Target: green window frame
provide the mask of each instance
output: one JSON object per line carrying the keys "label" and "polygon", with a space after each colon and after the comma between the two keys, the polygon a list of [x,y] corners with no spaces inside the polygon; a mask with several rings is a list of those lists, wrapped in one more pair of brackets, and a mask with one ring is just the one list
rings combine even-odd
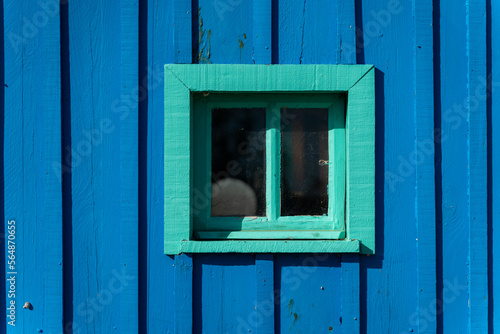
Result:
{"label": "green window frame", "polygon": [[[165,67],[164,207],[164,254],[228,252],[267,253],[354,253],[373,254],[375,250],[375,174],[375,110],[374,67],[369,65],[217,65],[172,64]],[[209,195],[205,199],[208,205],[201,205],[193,190],[210,185],[211,138],[210,129],[211,111],[216,108],[266,108],[266,217],[211,217]],[[280,217],[280,126],[275,123],[276,113],[284,106],[291,108],[328,108],[328,147],[329,153],[328,212],[327,216],[292,216]],[[210,188],[204,192],[210,195]]]}

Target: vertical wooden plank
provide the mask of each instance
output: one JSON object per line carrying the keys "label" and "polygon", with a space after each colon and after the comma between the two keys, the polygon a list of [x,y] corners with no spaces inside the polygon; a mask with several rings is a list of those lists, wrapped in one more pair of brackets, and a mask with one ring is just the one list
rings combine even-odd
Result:
{"label": "vertical wooden plank", "polygon": [[489,256],[492,256],[492,271],[493,291],[489,291],[491,296],[490,303],[493,303],[492,326],[494,330],[500,330],[500,284],[494,282],[500,282],[500,256],[496,255],[500,253],[500,150],[500,103],[498,87],[500,79],[500,2],[496,1],[491,1],[491,8],[491,77],[489,73],[488,78],[492,83],[489,92],[492,98],[491,113],[491,157],[492,179],[490,185],[492,189],[491,208],[492,215],[491,219],[492,229],[492,251]]}
{"label": "vertical wooden plank", "polygon": [[338,45],[337,38],[337,25],[332,22],[332,18],[336,17],[337,13],[337,1],[310,1],[294,0],[292,1],[279,1],[278,5],[279,15],[279,24],[278,22],[279,35],[278,58],[280,63],[311,64],[331,64],[336,62]]}
{"label": "vertical wooden plank", "polygon": [[338,47],[336,52],[337,56],[336,62],[340,64],[356,64],[356,50],[355,5],[355,0],[337,0],[337,43]]}
{"label": "vertical wooden plank", "polygon": [[174,1],[147,1],[147,62],[146,77],[141,78],[147,85],[148,90],[147,111],[147,190],[146,217],[140,217],[147,222],[147,293],[147,333],[161,333],[167,331],[174,331],[175,311],[174,289],[175,265],[175,257],[165,256],[163,252],[164,242],[164,170],[163,166],[164,146],[164,79],[164,64],[175,62],[177,52],[174,45]]}
{"label": "vertical wooden plank", "polygon": [[458,1],[440,0],[440,42],[441,94],[440,98],[441,110],[441,130],[440,137],[442,157],[441,165],[442,177],[442,233],[443,289],[442,324],[444,333],[464,331],[467,327],[468,317],[468,262],[469,232],[468,223],[468,199],[464,193],[468,186],[468,179],[467,138],[469,134],[467,127],[467,87],[468,73],[466,17],[465,1]]}
{"label": "vertical wooden plank", "polygon": [[[255,30],[256,26],[251,24],[254,18],[253,14],[258,15],[254,10],[258,4],[254,5],[252,1],[235,0],[228,1],[197,0],[198,8],[193,8],[199,14],[196,16],[197,22],[192,22],[197,28],[197,40],[194,41],[195,47],[193,51],[194,55],[193,60],[199,63],[221,63],[230,64],[234,63],[251,64],[255,62],[254,55],[255,47],[257,47],[257,51],[256,57],[263,53],[259,48],[265,47],[264,44],[268,44],[268,37],[259,35],[257,40]],[[267,16],[266,12],[262,12],[262,17],[258,18],[264,20]],[[263,32],[268,22],[258,29]],[[258,9],[265,8],[265,1]]]}
{"label": "vertical wooden plank", "polygon": [[[192,332],[193,326],[193,265],[194,257],[183,254],[175,257],[175,277],[174,281],[175,311],[174,319],[175,327],[175,331],[181,333],[187,333]],[[191,2],[187,1],[174,0],[174,49],[176,53],[175,60],[176,63],[191,63],[192,57],[192,34],[191,30],[192,24]],[[165,157],[175,152],[168,152],[165,147]]]}
{"label": "vertical wooden plank", "polygon": [[[0,106],[1,110],[0,119],[0,137],[2,140],[2,145],[0,145],[0,185],[1,189],[0,210],[0,216],[5,221],[0,224],[0,234],[5,235],[6,230],[4,225],[8,224],[7,218],[5,215],[5,174],[4,155],[5,149],[3,144],[5,143],[5,131],[4,127],[5,123],[5,89],[0,90]],[[0,321],[0,329],[5,331],[6,327],[8,311],[7,313],[6,287],[6,271],[8,262],[6,262],[6,242],[7,238],[0,238],[0,276],[5,278],[0,284],[0,310],[5,316]],[[5,60],[5,47],[4,43],[0,43],[0,64],[4,64],[0,69],[0,81],[5,88]],[[4,5],[3,1],[0,5],[0,34],[5,36],[4,23],[5,23],[4,12]]]}
{"label": "vertical wooden plank", "polygon": [[194,266],[194,285],[193,289],[194,305],[194,318],[193,333],[253,333],[257,326],[265,323],[260,323],[260,313],[256,312],[255,260],[253,254],[198,254]]}
{"label": "vertical wooden plank", "polygon": [[[139,42],[138,30],[139,18],[139,8],[136,0],[121,1],[121,32],[120,36],[121,48],[121,61],[120,65],[121,75],[120,95],[122,99],[131,98],[129,115],[122,119],[120,136],[121,140],[120,168],[121,174],[121,186],[120,197],[122,225],[121,236],[121,252],[122,261],[128,276],[139,277],[138,266],[138,183],[139,177],[138,172],[139,160],[138,162],[139,125],[138,121],[139,101],[145,98],[146,89],[138,79],[139,54],[138,50]],[[138,279],[134,279],[123,287],[121,302],[121,332],[134,334],[138,332],[139,326],[138,316],[139,310]]]}
{"label": "vertical wooden plank", "polygon": [[361,317],[360,332],[377,333],[400,333],[407,330],[416,331],[417,289],[416,254],[415,195],[415,174],[413,153],[415,148],[414,106],[413,101],[415,92],[411,81],[414,75],[413,61],[414,39],[408,37],[414,34],[413,12],[411,2],[356,1],[357,19],[356,25],[362,30],[363,38],[358,37],[360,56],[358,60],[375,65],[376,124],[376,252],[374,256],[362,257],[360,272],[360,311]]}
{"label": "vertical wooden plank", "polygon": [[[134,269],[134,261],[130,260],[130,269],[123,259],[122,238],[131,221],[122,226],[124,216],[131,219],[121,204],[123,188],[127,189],[127,181],[123,183],[122,176],[129,171],[122,163],[122,153],[132,153],[128,158],[133,159],[134,147],[128,148],[123,146],[122,137],[133,133],[122,133],[130,121],[129,131],[138,131],[132,129],[138,109],[132,97],[122,96],[122,77],[121,64],[127,61],[127,56],[122,57],[121,5],[119,1],[101,2],[102,1],[69,2],[68,6],[71,106],[71,148],[67,148],[66,160],[71,163],[72,180],[73,258],[73,331],[90,332],[106,332],[110,330],[127,331],[122,326],[127,324],[123,317],[137,317],[136,313],[129,315],[121,312],[123,304],[124,292],[130,295],[137,283],[137,273]],[[133,94],[133,87],[127,87],[129,94]]]}
{"label": "vertical wooden plank", "polygon": [[[23,142],[24,126],[23,122],[24,104],[22,92],[24,88],[23,83],[24,69],[23,65],[25,44],[21,43],[8,43],[9,39],[4,39],[5,55],[5,106],[9,106],[5,111],[4,129],[10,129],[4,133],[4,161],[10,161],[4,165],[4,179],[5,233],[8,233],[8,221],[15,221],[16,240],[12,240],[16,243],[15,262],[15,267],[5,266],[6,278],[12,279],[14,275],[16,291],[15,298],[7,298],[3,307],[9,315],[13,313],[9,308],[12,299],[15,303],[13,315],[16,321],[12,323],[13,318],[9,317],[7,326],[2,329],[7,333],[22,333],[24,329],[22,302],[24,298],[23,290],[23,275],[17,275],[18,268],[23,268],[24,264],[22,241],[22,229],[25,218],[24,209],[24,179],[23,160],[25,153]],[[23,12],[22,3],[13,1],[4,3],[4,28],[7,36],[22,36],[22,25],[20,21],[13,19]],[[8,297],[11,284],[7,283],[6,288]],[[7,246],[6,242],[4,255],[7,255]]]}
{"label": "vertical wooden plank", "polygon": [[433,62],[433,3],[429,0],[414,0],[413,7],[415,32],[414,59],[414,73],[415,101],[414,105],[415,125],[415,152],[422,160],[416,166],[416,197],[415,201],[417,234],[417,275],[418,315],[418,333],[435,333],[437,328],[436,309],[436,231],[435,221],[436,217],[435,206],[434,141],[434,98],[433,93],[434,89]]}
{"label": "vertical wooden plank", "polygon": [[285,333],[308,333],[313,327],[316,332],[340,333],[344,320],[341,314],[341,297],[337,288],[341,285],[340,257],[335,254],[322,254],[300,255],[289,254],[287,255],[275,256],[275,284],[279,291],[279,307],[277,312],[276,332]]}
{"label": "vertical wooden plank", "polygon": [[274,256],[271,254],[257,254],[255,257],[256,283],[256,293],[257,295],[255,313],[256,311],[255,322],[255,328],[257,333],[267,333],[271,334],[274,333],[275,326],[274,319],[275,316],[274,311],[275,301],[274,278]]}
{"label": "vertical wooden plank", "polygon": [[[5,54],[5,102],[6,106],[4,148],[5,207],[6,231],[15,226],[15,237],[10,244],[6,243],[6,255],[15,255],[15,262],[6,267],[6,273],[13,284],[15,296],[10,296],[11,284],[7,286],[8,295],[6,302],[10,306],[11,301],[15,301],[15,322],[7,325],[7,333],[19,333],[40,331],[59,332],[63,330],[62,313],[62,190],[60,180],[61,174],[60,71],[60,48],[59,10],[58,1],[46,6],[14,2],[4,2]],[[33,305],[31,310],[23,309],[25,301]]]}
{"label": "vertical wooden plank", "polygon": [[191,24],[191,2],[182,0],[174,0],[174,37],[175,59],[175,63],[191,63],[192,56]]}
{"label": "vertical wooden plank", "polygon": [[191,333],[193,330],[193,298],[192,294],[193,282],[193,260],[192,255],[182,254],[175,257],[175,278],[174,282],[175,308],[175,333]]}
{"label": "vertical wooden plank", "polygon": [[[343,254],[341,258],[341,306],[342,324],[341,328],[343,333],[360,333],[360,256],[355,254]],[[356,63],[356,41],[355,0],[337,0],[337,63],[344,64],[351,64]]]}
{"label": "vertical wooden plank", "polygon": [[272,30],[272,12],[272,0],[253,0],[253,30],[254,28],[253,37],[253,58],[255,64],[269,64],[273,61],[271,60],[272,44],[271,36]]}
{"label": "vertical wooden plank", "polygon": [[356,254],[343,254],[341,258],[341,295],[342,333],[360,333],[360,299],[359,284],[360,278],[360,256]]}
{"label": "vertical wooden plank", "polygon": [[41,240],[39,235],[36,240],[43,243],[47,253],[45,259],[46,267],[45,280],[46,300],[45,305],[47,312],[43,316],[45,320],[40,327],[48,332],[61,331],[63,326],[63,285],[62,266],[63,250],[62,215],[62,190],[61,177],[53,172],[52,163],[61,161],[61,77],[60,54],[60,28],[59,1],[55,1],[43,9],[44,16],[47,20],[47,24],[43,29],[44,45],[43,49],[44,105],[44,133],[38,137],[43,140],[43,187],[45,195],[43,204],[44,210],[43,220],[46,231],[45,241]]}
{"label": "vertical wooden plank", "polygon": [[469,282],[468,286],[469,294],[469,311],[468,328],[470,333],[488,333],[488,257],[487,248],[488,244],[487,223],[487,127],[486,119],[487,115],[487,87],[477,77],[487,78],[486,68],[486,0],[472,1],[468,0],[466,4],[467,10],[467,31],[468,73],[467,79],[468,97],[468,190],[469,210],[468,214],[469,232]]}

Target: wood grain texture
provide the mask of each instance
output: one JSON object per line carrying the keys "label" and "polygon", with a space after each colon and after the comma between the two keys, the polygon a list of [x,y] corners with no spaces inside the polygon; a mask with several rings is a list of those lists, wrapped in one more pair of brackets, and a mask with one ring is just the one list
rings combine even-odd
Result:
{"label": "wood grain texture", "polygon": [[[7,38],[3,47],[4,53],[5,135],[3,139],[4,183],[5,233],[9,230],[8,226],[15,227],[15,239],[10,239],[15,252],[6,252],[9,248],[7,242],[1,242],[5,249],[5,256],[15,254],[14,269],[2,259],[7,279],[13,277],[14,288],[8,283],[5,303],[2,309],[7,314],[5,306],[15,302],[15,319],[7,317],[7,321],[16,320],[9,325],[2,321],[2,332],[15,333],[35,332],[40,329],[50,332],[59,332],[63,330],[62,291],[62,190],[60,181],[61,175],[61,130],[60,113],[61,99],[60,44],[58,3],[52,4],[50,12],[42,11],[40,5],[35,6],[20,2],[4,2],[3,7],[3,20]],[[23,305],[28,301],[33,307],[31,314],[24,312]],[[43,22],[43,34],[40,26]],[[7,235],[1,235],[5,241]],[[13,219],[15,223],[9,224]]]}
{"label": "wood grain texture", "polygon": [[466,1],[467,10],[468,70],[467,80],[468,104],[468,186],[469,208],[468,214],[469,236],[469,252],[468,256],[469,264],[468,284],[469,292],[469,309],[468,330],[472,333],[488,333],[488,264],[487,193],[487,103],[486,99],[487,93],[487,87],[477,77],[487,78],[486,51],[486,1]]}
{"label": "wood grain texture", "polygon": [[417,155],[425,156],[424,160],[417,164],[415,169],[416,177],[416,197],[415,201],[417,233],[417,271],[418,317],[418,333],[435,333],[437,329],[437,306],[435,301],[437,297],[436,290],[436,229],[434,155],[434,91],[433,54],[432,1],[418,1],[413,2],[415,32],[414,61],[414,68],[415,102],[414,106],[415,128],[415,151]]}
{"label": "wood grain texture", "polygon": [[341,310],[342,320],[341,333],[360,333],[360,328],[361,317],[360,310],[360,267],[359,263],[360,259],[360,255],[354,254],[343,254],[341,258]]}
{"label": "wood grain texture", "polygon": [[175,298],[173,289],[175,276],[175,258],[166,256],[163,252],[164,242],[164,222],[163,218],[164,206],[164,154],[163,150],[164,124],[164,114],[159,111],[164,109],[164,64],[174,62],[177,52],[174,43],[174,35],[173,26],[174,22],[173,1],[147,1],[147,59],[147,78],[140,78],[147,81],[148,88],[147,111],[147,206],[146,210],[147,236],[147,259],[140,259],[141,262],[146,260],[147,282],[143,282],[147,287],[147,296],[146,300],[147,310],[147,324],[146,329],[148,333],[160,333],[166,331],[174,331]]}
{"label": "wood grain texture", "polygon": [[299,255],[288,254],[275,257],[275,283],[280,290],[279,311],[279,318],[275,324],[277,332],[290,332],[294,333],[307,332],[312,328],[318,332],[333,333],[340,333],[342,324],[341,305],[341,295],[338,288],[341,284],[340,263],[340,256],[333,254],[321,254]]}
{"label": "wood grain texture", "polygon": [[[443,304],[442,324],[443,332],[455,332],[464,331],[468,326],[469,297],[467,292],[469,269],[469,255],[468,198],[467,192],[468,186],[468,160],[466,152],[468,152],[467,99],[468,72],[466,15],[465,0],[459,3],[450,1],[441,1],[440,6],[441,13],[449,13],[441,16],[440,23],[441,30],[440,34],[441,94],[440,98],[442,138],[441,143],[442,159],[441,163],[442,213],[442,242],[443,280],[442,284]],[[452,19],[459,16],[460,20]]]}
{"label": "wood grain texture", "polygon": [[[190,92],[178,81],[168,80],[165,76],[165,91],[164,95],[165,105],[172,104],[178,112],[164,116],[164,128],[166,133],[177,133],[176,139],[169,143],[165,143],[164,162],[168,159],[174,159],[177,165],[183,167],[179,169],[165,168],[168,164],[164,163],[164,176],[165,189],[164,198],[164,212],[175,212],[177,217],[182,217],[183,222],[178,221],[164,222],[165,229],[169,228],[173,230],[177,240],[189,239],[192,235],[190,228],[192,221],[191,213],[192,209],[191,197],[192,179],[190,148],[192,128],[190,120],[191,116],[181,112],[190,99]],[[175,256],[174,293],[175,308],[174,317],[174,332],[185,333],[190,333],[193,329],[193,255],[182,254]],[[191,11],[197,9],[192,7],[192,3],[185,1],[174,0],[174,20],[175,28],[174,43],[177,63],[190,63],[192,58],[188,57],[193,53],[191,40],[192,36]],[[176,84],[176,88],[169,89],[169,83]],[[171,92],[176,92],[180,95],[170,95]],[[181,189],[187,189],[187,191],[178,191]]]}
{"label": "wood grain texture", "polygon": [[138,125],[137,64],[138,23],[137,8],[132,2],[105,2],[93,1],[85,3],[72,3],[68,5],[71,108],[71,149],[71,155],[64,156],[71,164],[72,179],[73,255],[73,329],[85,332],[105,332],[117,330],[124,332],[138,332],[138,288],[137,249],[137,226]]}
{"label": "wood grain texture", "polygon": [[[500,162],[500,113],[496,110],[500,109],[498,89],[493,90],[493,87],[497,87],[500,80],[500,43],[500,23],[500,3],[496,2],[491,2],[491,75],[490,79],[492,83],[488,92],[491,96],[491,126],[489,134],[491,146],[491,158],[492,178],[490,182],[491,194],[491,211],[492,247],[492,251],[488,254],[491,258],[492,265],[490,278],[495,282],[500,281],[500,260],[493,254],[497,254],[500,250],[500,228],[498,228],[500,221],[500,168],[499,170]],[[490,297],[489,302],[492,303],[493,309],[490,320],[494,331],[500,329],[500,284],[493,284],[493,288],[490,292]]]}
{"label": "wood grain texture", "polygon": [[271,52],[272,50],[272,29],[271,25],[272,21],[272,0],[253,0],[253,38],[254,42],[253,49],[253,60],[255,64],[271,64],[272,60]]}
{"label": "wood grain texture", "polygon": [[[360,306],[360,265],[361,259],[359,255],[351,254],[342,254],[341,259],[341,312],[342,320],[341,333],[359,333],[361,321]],[[356,48],[356,3],[352,0],[339,0],[337,3],[337,42],[339,46],[337,52],[337,62],[343,64],[355,64],[357,55]],[[362,315],[365,320],[367,315]]]}
{"label": "wood grain texture", "polygon": [[275,314],[274,312],[275,308],[277,291],[274,284],[274,255],[270,254],[255,254],[255,268],[256,274],[255,278],[257,299],[256,298],[255,317],[255,325],[257,333],[274,333],[275,325],[275,320],[274,322]]}
{"label": "wood grain texture", "polygon": [[[66,14],[59,13],[58,1],[6,1],[2,4],[3,47],[0,56],[3,61],[3,154],[3,226],[15,218],[17,231],[16,328],[0,320],[0,333],[71,333],[79,333],[252,332],[415,333],[482,333],[498,329],[500,322],[498,276],[498,151],[498,22],[500,10],[496,1],[361,0],[281,1],[261,0],[69,1]],[[165,178],[164,160],[182,152],[164,151],[164,64],[258,64],[352,64],[375,64],[375,255],[327,255],[329,244],[318,244],[318,254],[270,254],[258,244],[236,246],[264,252],[244,254],[201,254],[170,256],[164,254],[164,216]],[[320,90],[339,84],[349,88],[355,83],[349,76],[337,82],[329,77],[320,85],[320,70],[313,77],[297,75],[284,86],[288,90],[308,82]],[[256,77],[266,74],[272,66],[254,67],[254,74],[241,79],[240,89],[253,89]],[[209,81],[229,73],[211,67],[193,81]],[[140,102],[133,98],[135,87],[146,87],[148,97]],[[64,214],[65,230],[72,240],[63,240],[62,202],[71,214]],[[189,243],[179,251],[204,251],[203,246]],[[359,250],[359,243],[348,242],[339,247],[346,251]],[[289,246],[292,251],[306,251],[297,239]],[[70,183],[62,190],[59,177],[62,173]],[[223,251],[234,251],[233,245],[217,243]],[[64,314],[73,323],[63,323],[63,308],[73,315]],[[33,305],[33,310],[21,309],[26,300]],[[267,88],[276,89],[276,82],[267,82]],[[433,224],[440,228],[434,241]],[[5,274],[5,248],[1,257]],[[63,245],[73,250],[63,254]],[[107,133],[93,132],[104,127]]]}
{"label": "wood grain texture", "polygon": [[145,98],[146,89],[141,82],[137,80],[139,57],[139,52],[137,46],[139,42],[139,15],[137,1],[121,1],[121,12],[120,16],[121,26],[121,49],[121,63],[120,67],[121,73],[121,89],[120,96],[122,100],[128,97],[132,100],[127,117],[122,119],[120,126],[121,138],[121,153],[120,157],[121,185],[120,197],[122,223],[121,230],[121,259],[129,275],[137,278],[127,284],[123,289],[121,301],[121,313],[128,315],[121,318],[121,333],[137,333],[139,326],[139,307],[138,302],[139,298],[138,241],[138,229],[139,225],[138,208],[138,186],[139,177],[138,173],[139,159],[138,145],[139,141],[139,101]]}
{"label": "wood grain texture", "polygon": [[[362,1],[356,25],[363,30],[363,39],[359,41],[358,61],[374,64],[376,71],[376,85],[376,181],[377,185],[376,200],[376,252],[374,256],[361,257],[360,276],[360,311],[361,317],[360,332],[375,333],[409,333],[416,331],[417,302],[416,259],[415,192],[416,179],[413,165],[409,162],[415,147],[415,126],[413,101],[415,97],[415,90],[408,80],[412,80],[414,74],[413,65],[414,42],[412,36],[414,32],[413,23],[413,10],[410,2]],[[390,177],[391,173],[399,177],[397,184]],[[387,14],[383,19],[376,15],[381,12]],[[403,169],[409,165],[410,169]]]}
{"label": "wood grain texture", "polygon": [[175,325],[175,333],[190,333],[193,329],[193,260],[192,255],[183,254],[175,257],[175,277],[174,281],[175,311],[174,317]]}

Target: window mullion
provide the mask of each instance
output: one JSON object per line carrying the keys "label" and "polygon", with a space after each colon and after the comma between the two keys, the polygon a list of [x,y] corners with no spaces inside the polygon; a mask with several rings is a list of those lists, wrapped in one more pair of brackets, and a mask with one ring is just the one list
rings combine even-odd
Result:
{"label": "window mullion", "polygon": [[280,110],[279,106],[276,105],[270,106],[266,109],[266,189],[266,200],[267,216],[270,221],[277,221],[280,215],[280,199],[281,195],[280,186],[280,166],[281,156],[280,129],[281,119]]}
{"label": "window mullion", "polygon": [[346,141],[345,134],[345,97],[339,96],[329,111],[329,215],[333,216],[335,230],[344,230],[345,198],[345,167],[346,163],[345,152]]}

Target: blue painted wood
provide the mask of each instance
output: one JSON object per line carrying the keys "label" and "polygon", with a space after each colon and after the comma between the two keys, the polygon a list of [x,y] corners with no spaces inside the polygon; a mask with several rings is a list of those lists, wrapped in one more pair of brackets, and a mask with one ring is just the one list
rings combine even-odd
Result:
{"label": "blue painted wood", "polygon": [[469,271],[468,278],[469,306],[468,329],[470,333],[488,333],[488,261],[487,244],[488,239],[487,218],[487,117],[487,87],[477,77],[487,78],[486,51],[487,47],[486,40],[486,1],[467,1],[467,27],[468,81],[467,85],[468,91],[468,167],[468,188],[469,210],[468,214],[469,234]]}
{"label": "blue painted wood", "polygon": [[[233,63],[250,64],[254,63],[253,54],[255,46],[262,48],[259,43],[265,43],[267,36],[254,37],[253,28],[254,30],[252,11],[253,13],[253,5],[251,1],[235,0],[221,0],[217,1],[205,0],[198,0],[198,20],[197,31],[198,43],[195,53],[196,59],[198,63]],[[268,13],[263,13],[262,19],[268,16]],[[257,29],[264,29],[266,26],[262,26]],[[257,54],[261,54],[262,51],[257,50]]]}
{"label": "blue painted wood", "polygon": [[[140,50],[147,53],[147,65],[145,77],[140,78],[143,82],[147,82],[148,94],[147,105],[147,139],[146,148],[141,146],[142,150],[146,149],[147,153],[146,169],[147,173],[147,188],[146,217],[140,216],[141,222],[146,222],[147,226],[141,228],[141,233],[147,234],[147,260],[140,258],[140,263],[147,273],[146,282],[142,282],[141,286],[147,286],[147,296],[144,302],[147,306],[146,315],[146,329],[148,333],[159,333],[174,330],[174,316],[175,312],[174,293],[174,257],[169,257],[158,251],[163,248],[163,195],[164,191],[163,178],[163,154],[164,121],[163,112],[164,98],[164,90],[163,67],[165,63],[174,63],[176,57],[173,26],[174,22],[173,1],[147,1],[147,50]],[[142,108],[141,113],[146,111]]]}
{"label": "blue painted wood", "polygon": [[[175,308],[174,317],[174,331],[180,333],[190,333],[193,329],[193,256],[182,254],[175,257],[174,274],[174,285],[173,283]],[[175,58],[176,63],[191,63],[192,57],[192,45],[191,41],[192,35],[192,4],[185,1],[174,0],[174,48],[176,53]]]}
{"label": "blue painted wood", "polygon": [[256,277],[254,256],[250,254],[236,254],[216,255],[205,254],[196,256],[194,267],[193,306],[193,333],[245,333],[252,332],[259,323],[259,319],[255,310],[257,297],[255,281]]}
{"label": "blue painted wood", "polygon": [[280,290],[279,311],[276,326],[276,332],[289,333],[308,332],[312,328],[319,332],[321,331],[335,333],[341,333],[341,298],[338,287],[341,283],[340,266],[340,259],[338,255],[328,254],[320,254],[307,256],[291,255],[283,255],[275,258],[275,283]]}
{"label": "blue painted wood", "polygon": [[[356,254],[345,254],[341,256],[341,310],[342,324],[341,329],[342,333],[358,333],[360,330],[360,325],[361,321],[360,314],[360,256]],[[337,0],[337,37],[338,49],[336,50],[337,56],[337,62],[343,64],[351,64],[356,63],[356,32],[355,9],[355,1],[349,0]]]}
{"label": "blue painted wood", "polygon": [[[8,318],[7,328],[2,320],[2,332],[15,333],[35,332],[40,329],[56,332],[62,330],[62,198],[60,178],[61,144],[60,106],[61,102],[60,79],[60,51],[58,3],[43,11],[40,6],[32,6],[26,3],[4,2],[4,27],[8,37],[4,40],[5,64],[5,81],[4,90],[6,111],[5,118],[4,161],[9,161],[4,166],[5,231],[15,231],[14,238],[7,238],[5,256],[15,256],[14,263],[5,267],[6,279],[9,278],[5,303],[2,308],[6,315],[5,305],[15,302],[14,318]],[[32,310],[23,309],[25,302],[32,304]],[[24,21],[19,20],[20,15],[24,17]]]}
{"label": "blue painted wood", "polygon": [[433,7],[432,1],[416,0],[413,4],[415,31],[414,60],[414,66],[415,103],[414,107],[415,117],[415,146],[416,158],[420,160],[415,166],[416,180],[416,196],[415,200],[417,232],[417,284],[418,306],[418,333],[435,333],[437,329],[437,321],[436,284],[436,221],[435,202],[434,145],[434,100],[433,45],[432,13]]}
{"label": "blue painted wood", "polygon": [[344,254],[341,258],[341,314],[342,320],[341,333],[359,333],[360,329],[360,264],[359,266],[360,258],[359,254]]}
{"label": "blue painted wood", "polygon": [[[101,1],[71,2],[61,16],[53,1],[39,2],[4,1],[2,7],[4,68],[3,181],[4,230],[9,218],[17,219],[18,260],[16,329],[0,321],[0,332],[23,333],[27,332],[61,333],[73,325],[75,333],[138,332],[142,333],[191,332],[235,332],[324,331],[356,333],[410,333],[421,332],[480,333],[499,326],[498,251],[498,136],[498,28],[499,8],[497,2],[476,1],[434,1],[435,19],[431,27],[431,1],[365,0],[308,1],[232,0],[159,1],[143,0],[137,2]],[[376,64],[377,123],[376,162],[376,254],[370,257],[346,256],[323,259],[308,255],[206,255],[170,257],[163,255],[163,155],[163,101],[163,64],[168,63],[352,63]],[[139,101],[131,98],[139,85],[147,88],[147,98]],[[106,119],[108,133],[89,139]],[[65,205],[64,230],[67,239],[63,240],[62,201]],[[491,235],[492,252],[487,253],[488,231]],[[20,308],[27,301],[33,305],[33,311]],[[63,165],[58,173],[54,172],[53,161]],[[57,174],[66,176],[64,191]],[[432,230],[435,222],[439,228],[436,241]],[[444,130],[434,139],[433,128]],[[486,57],[490,38],[491,61]],[[434,144],[437,149],[434,181]],[[62,283],[63,254],[66,278]],[[267,310],[261,302],[275,303]],[[436,222],[433,209],[443,218]],[[491,79],[490,91],[484,83]]]}
{"label": "blue painted wood", "polygon": [[138,267],[138,199],[137,193],[139,177],[138,173],[139,159],[138,147],[139,143],[139,101],[146,98],[147,91],[141,82],[137,81],[139,58],[139,52],[137,47],[139,42],[139,15],[137,1],[121,1],[121,33],[120,37],[121,45],[121,62],[120,66],[121,74],[120,84],[121,88],[120,96],[121,100],[131,98],[127,117],[121,116],[121,153],[120,157],[121,183],[120,199],[121,209],[121,260],[128,274],[136,278],[123,287],[121,302],[121,310],[122,314],[120,327],[122,333],[137,333],[139,328],[138,281],[139,274]]}
{"label": "blue painted wood", "polygon": [[272,19],[272,0],[253,0],[253,35],[252,37],[254,42],[253,51],[253,59],[255,64],[271,64],[272,60],[272,25],[271,27]]}
{"label": "blue painted wood", "polygon": [[[361,298],[360,313],[367,316],[361,319],[361,332],[373,333],[417,331],[417,314],[416,247],[415,174],[414,164],[410,163],[415,146],[414,105],[408,101],[413,101],[415,94],[411,81],[414,75],[413,64],[414,41],[408,36],[413,36],[414,26],[412,4],[408,2],[362,1],[361,16],[362,22],[357,22],[358,27],[363,28],[363,42],[360,46],[358,58],[375,65],[378,70],[376,74],[376,175],[385,175],[384,179],[378,178],[376,182],[376,255],[361,260]],[[384,163],[379,162],[383,158]]]}
{"label": "blue painted wood", "polygon": [[175,311],[175,333],[190,333],[193,329],[193,294],[192,296],[193,288],[193,260],[192,255],[181,254],[175,257],[174,293]]}
{"label": "blue painted wood", "polygon": [[336,52],[337,58],[336,62],[342,64],[356,64],[356,32],[355,9],[355,0],[337,0],[337,36],[336,40],[338,45]]}
{"label": "blue painted wood", "polygon": [[[280,64],[332,64],[336,62],[337,58],[338,43],[337,38],[337,23],[331,18],[335,18],[337,13],[337,1],[310,1],[295,0],[291,1],[279,1],[279,10],[277,27],[279,30],[278,58]],[[326,44],[324,41],[330,41]]]}
{"label": "blue painted wood", "polygon": [[[442,220],[443,302],[442,324],[444,333],[466,331],[468,320],[468,294],[467,290],[468,262],[468,240],[469,236],[468,219],[468,199],[465,192],[468,188],[467,129],[467,80],[468,73],[467,52],[466,12],[465,1],[461,1],[458,6],[456,1],[441,1],[440,13],[448,13],[448,15],[442,15],[440,24],[441,30],[440,38],[441,50],[440,60],[441,66],[441,107],[441,126],[443,133],[441,142],[442,158],[441,166],[442,182]],[[456,17],[462,18],[457,21]]]}
{"label": "blue painted wood", "polygon": [[[1,191],[0,210],[0,216],[4,217],[4,221],[6,221],[5,216],[5,183],[4,178],[5,174],[4,163],[4,154],[5,150],[2,144],[0,146],[0,187]],[[0,299],[2,303],[0,303],[0,311],[6,315],[3,319],[0,319],[0,328],[5,329],[7,321],[7,316],[6,303],[3,302],[6,298],[7,295],[6,282],[2,282],[0,285]],[[5,89],[0,91],[0,106],[2,113],[0,116],[0,138],[4,139],[4,128],[6,115],[5,108]],[[0,238],[0,256],[3,260],[0,260],[0,277],[4,277],[7,269],[5,260],[6,246],[5,238]],[[4,2],[0,6],[0,19],[2,23],[0,26],[0,34],[4,36],[4,22],[6,21],[4,17]],[[4,64],[6,59],[5,54],[5,47],[4,43],[0,43],[0,62]],[[4,88],[5,86],[5,67],[0,67],[0,77]],[[5,223],[0,223],[0,235],[5,235]]]}
{"label": "blue painted wood", "polygon": [[255,266],[256,274],[255,278],[256,286],[256,296],[257,294],[255,311],[251,318],[255,322],[254,327],[257,333],[274,333],[275,325],[274,321],[275,313],[274,314],[276,299],[275,301],[276,292],[274,284],[274,256],[271,254],[257,254],[255,257]]}
{"label": "blue painted wood", "polygon": [[175,63],[191,63],[192,56],[191,51],[191,19],[192,15],[191,10],[191,4],[189,1],[177,0],[173,0],[174,12],[174,35]]}
{"label": "blue painted wood", "polygon": [[[490,220],[492,232],[492,250],[489,254],[492,263],[490,279],[494,282],[500,282],[500,260],[493,255],[500,251],[500,219],[500,123],[499,102],[498,85],[500,81],[500,38],[500,26],[498,23],[500,19],[500,3],[496,2],[491,2],[491,75],[489,72],[487,77],[491,82],[488,93],[491,97],[490,115],[491,125],[489,134],[491,146],[491,160],[490,162],[492,178],[490,184],[491,192],[492,196],[491,201],[491,220]],[[493,284],[492,291],[490,291],[490,305],[492,304],[493,310],[491,317],[490,324],[494,330],[500,330],[500,284]]]}
{"label": "blue painted wood", "polygon": [[[137,75],[137,55],[128,43],[137,43],[137,18],[129,17],[131,4],[116,2],[101,3],[97,1],[84,4],[70,3],[68,8],[71,93],[71,112],[72,156],[67,158],[72,168],[73,270],[74,279],[73,283],[74,327],[84,332],[106,332],[114,330],[137,332],[137,305],[131,302],[137,298],[137,254],[129,249],[137,246],[136,236],[137,224],[137,138],[137,102],[133,95],[137,84],[132,75]],[[122,42],[122,38],[131,40]]]}

